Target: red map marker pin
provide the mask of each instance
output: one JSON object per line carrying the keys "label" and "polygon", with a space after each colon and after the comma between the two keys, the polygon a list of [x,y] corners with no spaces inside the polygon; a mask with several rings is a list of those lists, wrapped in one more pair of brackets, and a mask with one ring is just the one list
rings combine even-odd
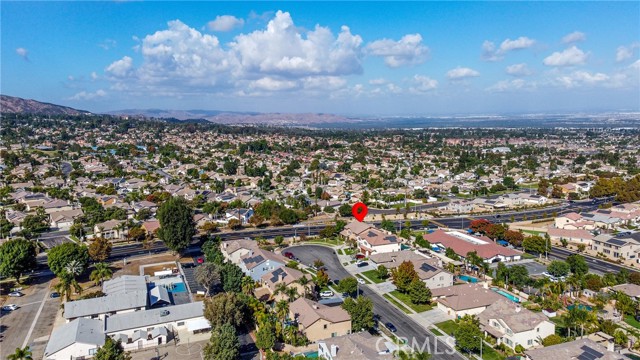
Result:
{"label": "red map marker pin", "polygon": [[359,221],[362,222],[365,217],[366,216],[368,211],[368,207],[363,203],[361,202],[357,202],[359,203],[354,204],[352,208],[352,213],[355,218]]}

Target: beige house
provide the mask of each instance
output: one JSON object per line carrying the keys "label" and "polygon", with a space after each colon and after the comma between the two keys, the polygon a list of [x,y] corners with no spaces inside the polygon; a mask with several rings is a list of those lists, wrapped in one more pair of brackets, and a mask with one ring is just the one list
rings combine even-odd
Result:
{"label": "beige house", "polygon": [[351,333],[351,317],[345,310],[340,307],[330,307],[305,298],[300,298],[289,305],[289,314],[290,318],[297,321],[299,328],[311,342],[334,337],[346,335]]}
{"label": "beige house", "polygon": [[583,244],[589,247],[592,245],[594,236],[590,231],[582,229],[577,229],[573,230],[569,229],[553,228],[549,228],[547,232],[551,240],[557,243],[561,242],[563,239],[570,243],[575,244]]}
{"label": "beige house", "polygon": [[454,275],[443,269],[442,260],[435,258],[430,258],[412,251],[406,250],[396,252],[372,254],[369,259],[374,263],[376,267],[380,265],[384,266],[389,269],[395,268],[406,261],[412,262],[417,273],[420,279],[426,283],[427,287],[431,289],[452,286],[454,282]]}
{"label": "beige house", "polygon": [[530,360],[567,359],[576,359],[585,360],[589,359],[608,360],[620,360],[627,359],[623,355],[613,352],[613,350],[599,344],[588,338],[584,338],[538,349],[528,350],[525,353],[525,359]]}
{"label": "beige house", "polygon": [[[289,288],[295,288],[298,294],[302,296],[313,291],[314,284],[311,280],[311,276],[298,270],[286,267],[280,267],[262,276],[260,282],[269,292],[271,294],[271,298],[276,301],[285,300],[289,300],[289,297],[283,293],[276,294],[278,287],[282,284]],[[300,279],[304,277],[308,280],[307,284],[304,286],[300,283]]]}
{"label": "beige house", "polygon": [[505,299],[496,302],[487,307],[483,312],[478,315],[481,326],[485,333],[490,335],[497,339],[497,343],[503,343],[513,349],[519,344],[526,349],[539,345],[541,340],[555,333],[555,324],[549,321],[547,317],[541,313],[533,312],[527,309],[521,307],[521,305]]}
{"label": "beige house", "polygon": [[638,252],[640,252],[640,233],[636,233],[627,235],[615,237],[607,234],[602,234],[593,238],[593,242],[591,250],[597,253],[602,254],[609,259],[617,261],[626,261],[630,263],[640,263],[638,260]]}
{"label": "beige house", "polygon": [[327,360],[360,360],[383,359],[394,359],[393,350],[397,347],[392,344],[380,341],[380,337],[375,337],[367,332],[360,332],[342,336],[335,337],[318,342],[318,356]]}
{"label": "beige house", "polygon": [[114,241],[123,240],[126,233],[122,225],[124,225],[124,222],[119,220],[109,220],[104,222],[96,224],[94,227],[94,231],[95,237],[102,237]]}
{"label": "beige house", "polygon": [[253,240],[247,239],[241,239],[237,240],[229,240],[221,242],[220,249],[226,261],[239,265],[243,256],[248,254],[259,249],[257,242]]}
{"label": "beige house", "polygon": [[462,285],[458,285],[441,288],[432,289],[432,297],[436,299],[437,307],[449,315],[457,318],[466,315],[478,315],[495,302],[505,299],[502,296],[482,285],[476,284],[466,284]]}
{"label": "beige house", "polygon": [[580,229],[587,230],[594,230],[596,226],[594,222],[590,220],[583,218],[583,216],[575,212],[571,212],[557,217],[554,220],[555,228],[559,229],[572,230],[576,230]]}

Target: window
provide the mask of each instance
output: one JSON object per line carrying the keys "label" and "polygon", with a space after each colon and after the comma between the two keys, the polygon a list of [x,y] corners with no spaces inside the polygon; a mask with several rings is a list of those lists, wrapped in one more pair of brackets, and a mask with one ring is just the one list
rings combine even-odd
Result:
{"label": "window", "polygon": [[540,332],[540,328],[536,328],[536,331],[539,332]]}
{"label": "window", "polygon": [[328,327],[327,323],[326,325],[325,323],[323,326],[324,329],[327,329]]}
{"label": "window", "polygon": [[335,337],[338,336],[337,333],[338,332],[333,332],[331,335],[331,337]]}
{"label": "window", "polygon": [[89,355],[95,355],[95,354],[97,350],[97,348],[91,348],[93,349],[89,349],[88,352]]}
{"label": "window", "polygon": [[530,346],[533,344],[533,340],[532,339],[528,339],[527,341],[527,345]]}
{"label": "window", "polygon": [[183,321],[184,322],[179,322],[178,321],[177,326],[184,326],[185,322]]}
{"label": "window", "polygon": [[150,327],[145,330],[147,331],[151,331],[155,328],[154,327]]}

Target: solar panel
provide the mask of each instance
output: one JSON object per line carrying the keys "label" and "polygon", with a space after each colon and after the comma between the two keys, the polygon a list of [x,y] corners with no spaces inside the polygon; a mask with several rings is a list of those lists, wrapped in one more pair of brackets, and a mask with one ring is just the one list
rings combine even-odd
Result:
{"label": "solar panel", "polygon": [[616,245],[622,245],[626,244],[626,241],[619,240],[615,239],[611,239],[606,242],[609,243]]}
{"label": "solar panel", "polygon": [[434,267],[426,263],[424,263],[420,266],[420,270],[421,269],[427,272],[430,271],[434,271],[438,270]]}
{"label": "solar panel", "polygon": [[397,240],[395,236],[388,236],[384,238],[386,240],[390,242],[397,242]]}
{"label": "solar panel", "polygon": [[584,344],[581,348],[582,351],[583,349],[583,353],[578,357],[578,359],[583,360],[595,360],[600,358],[604,356],[603,354],[596,350]]}

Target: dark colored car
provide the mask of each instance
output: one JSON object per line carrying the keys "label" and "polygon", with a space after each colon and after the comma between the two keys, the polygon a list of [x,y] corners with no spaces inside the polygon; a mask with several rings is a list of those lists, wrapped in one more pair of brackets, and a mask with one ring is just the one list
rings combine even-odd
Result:
{"label": "dark colored car", "polygon": [[364,267],[368,265],[368,263],[363,261],[362,262],[358,262],[356,265],[358,266],[356,267]]}
{"label": "dark colored car", "polygon": [[390,332],[394,333],[398,330],[397,329],[392,323],[388,322],[385,325],[389,331],[392,331]]}
{"label": "dark colored car", "polygon": [[56,298],[60,297],[60,294],[57,292],[53,292],[50,294],[50,298]]}
{"label": "dark colored car", "polygon": [[283,255],[284,256],[289,259],[293,259],[296,257],[292,254],[294,253],[288,252],[284,252]]}

